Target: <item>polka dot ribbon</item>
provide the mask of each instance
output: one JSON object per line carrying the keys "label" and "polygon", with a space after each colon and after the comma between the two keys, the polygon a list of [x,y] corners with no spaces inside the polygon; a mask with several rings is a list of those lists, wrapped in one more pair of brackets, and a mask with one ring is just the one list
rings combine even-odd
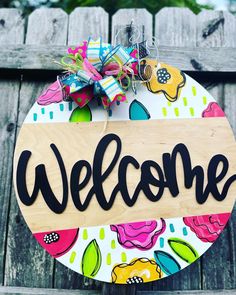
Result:
{"label": "polka dot ribbon", "polygon": [[137,49],[133,48],[126,48],[120,45],[114,47],[110,44],[102,42],[102,38],[95,40],[89,38],[88,41],[84,41],[82,45],[74,48],[72,47],[68,49],[68,54],[62,58],[60,64],[68,72],[59,78],[61,84],[67,96],[70,96],[82,109],[93,97],[100,97],[104,108],[107,108],[116,101],[126,101],[125,90],[127,90],[131,83],[131,79],[138,74],[137,67],[138,62],[135,57],[137,54]]}

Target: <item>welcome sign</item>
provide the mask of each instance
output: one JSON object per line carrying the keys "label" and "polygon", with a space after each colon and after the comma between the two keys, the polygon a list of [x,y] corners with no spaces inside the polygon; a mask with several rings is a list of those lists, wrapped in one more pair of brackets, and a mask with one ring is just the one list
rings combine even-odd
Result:
{"label": "welcome sign", "polygon": [[[113,283],[137,283],[151,281],[165,277],[180,270],[200,257],[218,237],[226,224],[234,204],[236,191],[236,173],[235,140],[231,129],[223,112],[208,92],[196,82],[176,69],[163,64],[162,69],[163,74],[169,73],[174,79],[170,87],[155,92],[156,81],[150,81],[149,85],[139,85],[136,97],[128,91],[128,103],[121,104],[117,103],[111,107],[108,115],[95,99],[82,109],[72,102],[63,102],[42,106],[35,103],[22,126],[17,143],[14,160],[14,181],[20,208],[29,227],[38,241],[48,252],[70,268],[86,276]],[[171,102],[165,98],[172,97],[172,92],[178,96],[176,102]]]}

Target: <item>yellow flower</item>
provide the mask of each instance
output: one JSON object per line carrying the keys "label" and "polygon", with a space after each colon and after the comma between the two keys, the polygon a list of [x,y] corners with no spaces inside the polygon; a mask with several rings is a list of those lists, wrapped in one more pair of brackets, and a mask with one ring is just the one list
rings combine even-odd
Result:
{"label": "yellow flower", "polygon": [[129,264],[125,263],[119,264],[114,267],[112,271],[112,281],[113,283],[122,284],[129,284],[138,283],[149,282],[160,279],[162,277],[162,273],[160,268],[153,259],[150,260],[146,258],[140,258],[138,259],[133,259]]}
{"label": "yellow flower", "polygon": [[155,93],[163,93],[168,100],[172,102],[178,99],[180,95],[181,89],[184,87],[186,80],[185,74],[176,68],[163,63],[160,63],[155,60],[146,59],[141,62],[141,72],[140,74],[143,79],[149,81],[144,83],[147,87],[150,92]]}

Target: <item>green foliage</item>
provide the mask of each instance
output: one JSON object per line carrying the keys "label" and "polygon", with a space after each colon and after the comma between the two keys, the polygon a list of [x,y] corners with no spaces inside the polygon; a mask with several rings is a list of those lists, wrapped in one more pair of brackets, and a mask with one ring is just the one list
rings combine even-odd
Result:
{"label": "green foliage", "polygon": [[[154,0],[118,0],[120,1],[114,0],[67,0],[62,2],[63,8],[69,12],[71,12],[75,7],[80,6],[100,6],[104,8],[108,12],[111,14],[115,13],[118,9],[123,8],[145,8],[149,11],[154,14],[158,12],[161,8],[166,7],[189,7],[194,13],[198,13],[204,8],[212,8],[210,7],[197,4],[196,0],[164,0],[160,1]],[[57,6],[57,4],[54,5]]]}
{"label": "green foliage", "polygon": [[196,0],[160,0],[162,1],[154,0],[106,0],[66,0],[62,1],[56,0],[24,0],[20,1],[12,0],[1,0],[0,6],[5,7],[17,7],[23,9],[27,13],[31,11],[35,8],[42,6],[53,7],[60,7],[69,13],[76,7],[81,6],[81,7],[100,6],[104,8],[108,13],[113,14],[120,8],[145,8],[149,11],[154,14],[158,12],[161,8],[166,7],[187,7],[191,9],[195,13],[199,13],[203,9],[209,9],[214,8],[207,5],[202,5],[198,4]]}

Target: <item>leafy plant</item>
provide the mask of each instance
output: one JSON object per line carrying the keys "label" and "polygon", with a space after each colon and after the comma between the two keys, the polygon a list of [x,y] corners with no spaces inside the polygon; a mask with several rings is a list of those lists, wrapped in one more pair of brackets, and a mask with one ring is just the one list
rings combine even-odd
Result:
{"label": "leafy plant", "polygon": [[83,7],[100,6],[104,8],[109,14],[114,14],[118,9],[125,8],[146,8],[150,12],[154,14],[158,12],[161,8],[166,7],[187,7],[191,9],[195,13],[199,13],[203,9],[210,9],[214,7],[207,5],[202,5],[198,4],[196,0],[164,0],[160,1],[154,0],[118,0],[63,0],[65,1],[53,0],[1,0],[0,7],[16,7],[21,9],[25,12],[28,13],[34,9],[41,6],[52,7],[59,7],[63,9],[69,13],[76,7]]}

